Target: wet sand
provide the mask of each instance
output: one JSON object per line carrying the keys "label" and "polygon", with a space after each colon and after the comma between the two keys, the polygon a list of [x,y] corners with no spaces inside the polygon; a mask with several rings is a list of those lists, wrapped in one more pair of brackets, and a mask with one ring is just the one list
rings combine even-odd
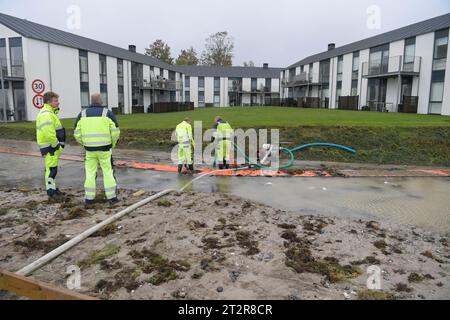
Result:
{"label": "wet sand", "polygon": [[[64,287],[67,280],[66,268],[75,264],[81,267],[81,292],[104,299],[368,299],[450,299],[450,237],[404,225],[323,215],[310,215],[306,212],[285,211],[234,196],[218,193],[187,192],[172,194],[143,207],[70,250],[34,274],[34,278]],[[0,268],[15,271],[34,261],[47,252],[125,207],[151,195],[147,191],[121,190],[122,205],[114,208],[101,202],[86,210],[82,203],[83,191],[69,188],[66,203],[58,204],[42,201],[43,191],[39,189],[0,187]],[[368,266],[378,266],[381,270],[381,291],[367,291]],[[6,294],[0,294],[0,298],[11,298]]]}

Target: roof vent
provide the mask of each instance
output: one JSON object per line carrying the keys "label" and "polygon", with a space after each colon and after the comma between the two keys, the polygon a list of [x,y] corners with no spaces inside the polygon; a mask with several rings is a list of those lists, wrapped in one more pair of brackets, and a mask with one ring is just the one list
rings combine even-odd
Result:
{"label": "roof vent", "polygon": [[129,45],[129,51],[132,52],[136,53],[136,46],[134,45]]}
{"label": "roof vent", "polygon": [[328,44],[328,51],[334,50],[336,46],[335,43],[332,43]]}
{"label": "roof vent", "polygon": [[264,69],[268,69],[269,68],[269,64],[268,63],[264,63],[263,66]]}

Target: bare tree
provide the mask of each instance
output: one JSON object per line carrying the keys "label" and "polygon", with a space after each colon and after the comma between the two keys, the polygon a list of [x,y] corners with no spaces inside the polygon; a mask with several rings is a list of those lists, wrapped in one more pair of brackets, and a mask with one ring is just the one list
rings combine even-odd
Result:
{"label": "bare tree", "polygon": [[247,62],[244,62],[243,65],[245,67],[255,67],[255,63],[251,60]]}
{"label": "bare tree", "polygon": [[224,31],[225,32],[219,32],[210,36],[210,37],[206,39],[205,49],[202,54],[201,61],[202,65],[219,66],[232,66],[233,53],[234,47],[234,41],[232,37],[228,36],[228,32]]}

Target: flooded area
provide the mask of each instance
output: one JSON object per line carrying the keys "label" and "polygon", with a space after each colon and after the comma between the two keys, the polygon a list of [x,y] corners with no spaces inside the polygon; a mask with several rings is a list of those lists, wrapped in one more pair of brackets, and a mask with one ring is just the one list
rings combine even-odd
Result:
{"label": "flooded area", "polygon": [[[370,219],[415,226],[443,233],[450,234],[450,178],[319,178],[221,177],[207,177],[194,183],[189,191],[224,193],[237,196],[272,206],[277,209],[305,213],[357,219]],[[43,160],[39,158],[0,154],[0,185],[15,187],[41,186],[43,177]],[[180,189],[193,178],[169,173],[120,168],[115,171],[120,188],[131,189],[160,190],[169,188]],[[60,188],[73,187],[81,188],[84,181],[84,173],[83,164],[79,162],[62,161],[58,177]]]}

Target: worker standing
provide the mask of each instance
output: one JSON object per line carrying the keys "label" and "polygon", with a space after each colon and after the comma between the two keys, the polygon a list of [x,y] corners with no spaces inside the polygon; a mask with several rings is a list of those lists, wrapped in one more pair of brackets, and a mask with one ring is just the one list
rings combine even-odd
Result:
{"label": "worker standing", "polygon": [[233,130],[229,123],[223,120],[222,117],[219,116],[215,118],[215,126],[214,124],[215,131],[213,134],[213,138],[216,144],[215,155],[215,163],[219,165],[219,169],[230,169],[231,154],[232,148],[234,144],[234,135]]}
{"label": "worker standing", "polygon": [[85,165],[85,203],[88,205],[94,202],[96,195],[96,180],[99,163],[103,173],[104,188],[106,197],[111,204],[115,204],[119,202],[117,195],[117,186],[113,170],[112,151],[116,146],[120,137],[120,131],[118,123],[113,113],[104,106],[100,94],[95,94],[91,96],[91,105],[80,113],[76,121],[74,134],[75,138],[86,150]]}
{"label": "worker standing", "polygon": [[45,181],[47,194],[50,200],[61,201],[65,195],[56,187],[56,178],[58,171],[58,164],[60,155],[65,145],[65,131],[58,117],[60,103],[58,94],[51,92],[44,93],[44,105],[37,117],[36,124],[36,129],[37,143],[39,146],[41,154],[45,157]]}
{"label": "worker standing", "polygon": [[193,150],[195,143],[193,137],[193,133],[192,127],[190,123],[190,119],[185,117],[184,121],[177,125],[176,130],[176,135],[178,143],[178,173],[182,173],[183,167],[184,165],[189,173],[193,173],[194,169],[193,162]]}

